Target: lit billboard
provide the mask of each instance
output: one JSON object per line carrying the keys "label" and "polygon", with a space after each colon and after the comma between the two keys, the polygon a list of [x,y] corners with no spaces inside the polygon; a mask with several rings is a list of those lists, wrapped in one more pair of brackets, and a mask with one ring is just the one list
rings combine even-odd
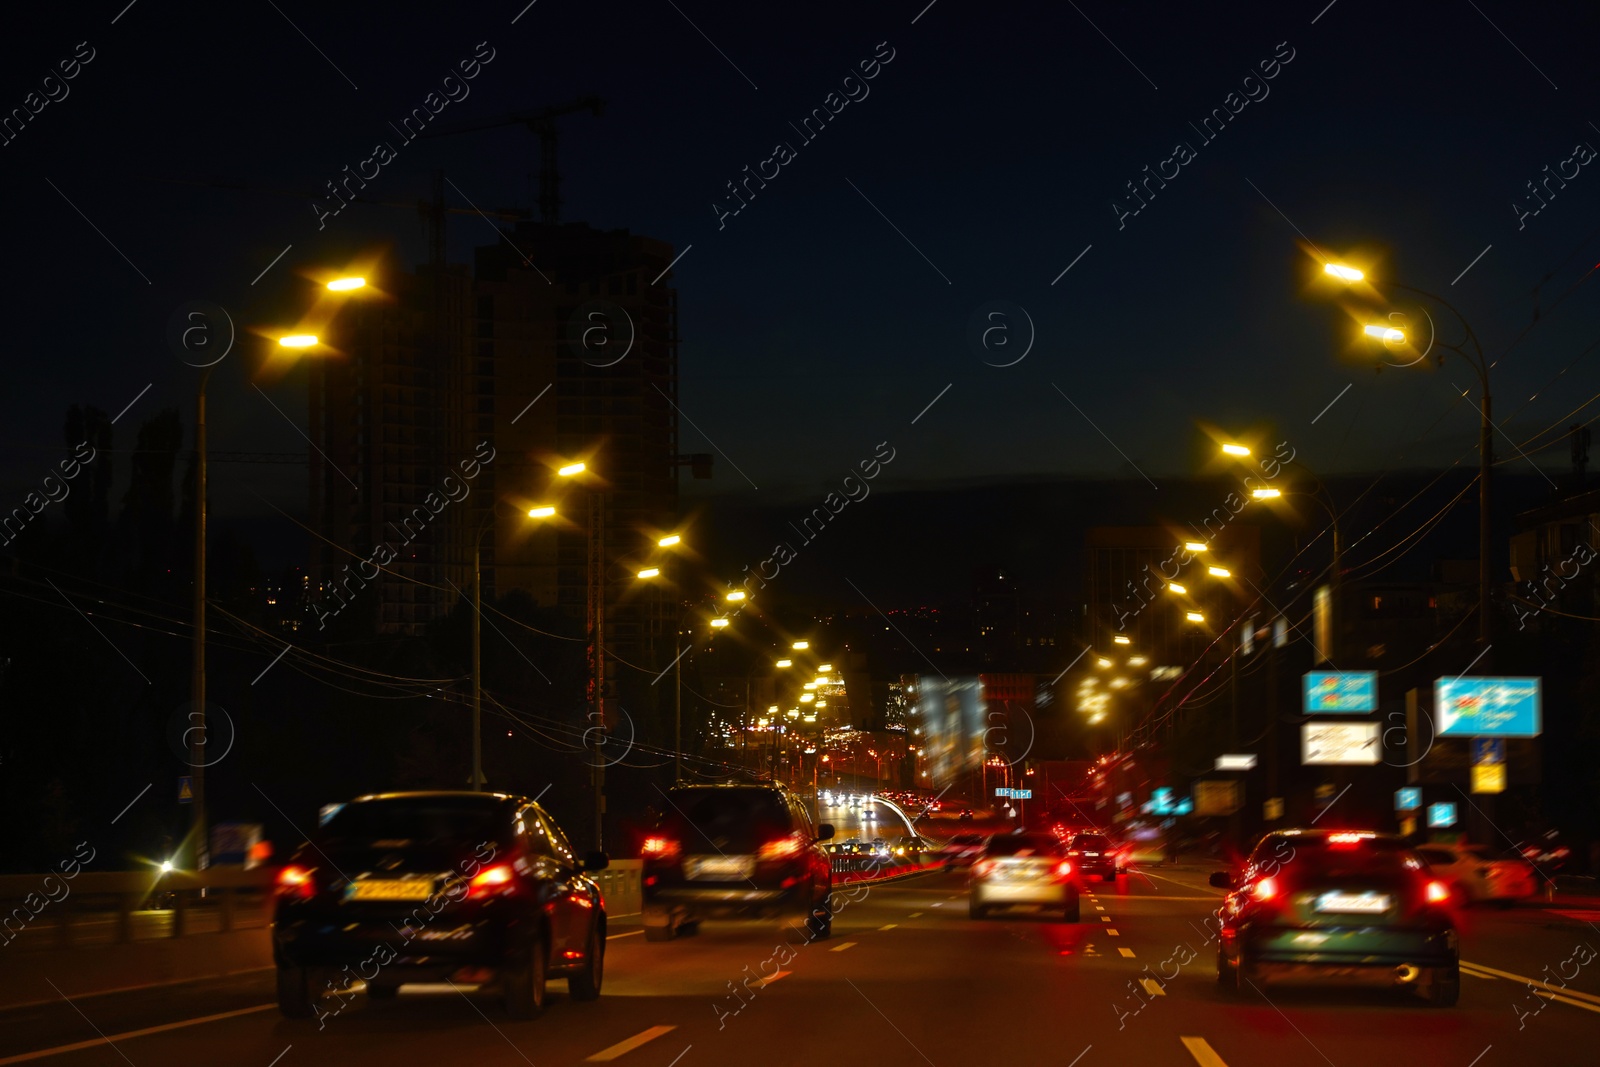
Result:
{"label": "lit billboard", "polygon": [[1438,736],[1454,737],[1475,736],[1525,738],[1538,737],[1541,731],[1541,702],[1540,679],[1536,677],[1457,677],[1437,679],[1435,686],[1435,706]]}
{"label": "lit billboard", "polygon": [[986,720],[983,690],[978,677],[946,677],[919,675],[916,683],[918,721],[925,747],[926,768],[930,773],[931,783],[937,787],[951,785],[962,773],[979,770],[984,760]]}
{"label": "lit billboard", "polygon": [[1304,691],[1303,710],[1307,713],[1366,713],[1377,709],[1377,676],[1375,672],[1353,671],[1313,671],[1305,674],[1303,684]]}
{"label": "lit billboard", "polygon": [[1308,722],[1302,725],[1302,763],[1306,765],[1372,765],[1380,763],[1379,724],[1375,722]]}

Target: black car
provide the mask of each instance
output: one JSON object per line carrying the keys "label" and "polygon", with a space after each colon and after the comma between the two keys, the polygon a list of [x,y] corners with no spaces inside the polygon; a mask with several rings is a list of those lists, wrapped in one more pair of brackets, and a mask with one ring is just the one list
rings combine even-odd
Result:
{"label": "black car", "polygon": [[1078,833],[1071,838],[1067,845],[1067,856],[1073,861],[1076,870],[1084,879],[1097,875],[1104,881],[1114,881],[1119,873],[1115,846],[1105,835],[1097,833]]}
{"label": "black car", "polygon": [[831,863],[822,843],[833,836],[832,825],[814,826],[806,804],[779,784],[718,784],[679,786],[666,793],[665,813],[658,828],[645,840],[643,850],[643,916],[647,941],[667,941],[680,932],[693,932],[702,917],[804,915],[809,936],[817,940],[831,935]]}
{"label": "black car", "polygon": [[1238,877],[1222,871],[1211,875],[1210,884],[1230,890],[1219,913],[1218,984],[1233,993],[1276,979],[1350,979],[1386,987],[1413,990],[1438,1007],[1454,1006],[1459,996],[1459,948],[1448,889],[1400,837],[1366,831],[1305,829],[1276,831],[1263,837]]}
{"label": "black car", "polygon": [[547,978],[564,975],[573,1000],[593,1000],[601,993],[607,917],[600,888],[585,872],[603,869],[608,861],[602,852],[579,858],[557,825],[537,803],[520,796],[473,792],[416,792],[364,796],[342,806],[279,872],[272,934],[280,1010],[288,1017],[305,1018],[319,1010],[324,987],[344,992],[359,978],[372,998],[392,998],[403,983],[455,980],[480,984],[499,980],[510,1015],[531,1018],[543,1009]]}

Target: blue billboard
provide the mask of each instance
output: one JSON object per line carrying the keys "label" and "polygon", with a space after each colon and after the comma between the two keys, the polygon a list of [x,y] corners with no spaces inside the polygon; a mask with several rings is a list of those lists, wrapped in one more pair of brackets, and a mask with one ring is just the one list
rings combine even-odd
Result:
{"label": "blue billboard", "polygon": [[1365,713],[1377,710],[1377,672],[1345,671],[1320,672],[1314,671],[1304,674],[1304,695],[1303,708],[1306,713]]}
{"label": "blue billboard", "polygon": [[1541,702],[1540,679],[1536,677],[1457,677],[1437,679],[1435,687],[1436,733],[1446,737],[1468,737],[1472,736],[1530,738],[1541,734]]}

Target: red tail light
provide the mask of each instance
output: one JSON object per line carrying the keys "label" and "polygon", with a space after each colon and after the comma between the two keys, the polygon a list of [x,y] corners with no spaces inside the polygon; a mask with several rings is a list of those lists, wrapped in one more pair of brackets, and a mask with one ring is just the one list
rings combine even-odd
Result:
{"label": "red tail light", "polygon": [[1445,884],[1436,880],[1428,882],[1425,892],[1427,903],[1436,904],[1447,902],[1450,898],[1450,891]]}
{"label": "red tail light", "polygon": [[513,885],[515,875],[511,864],[505,863],[485,868],[470,880],[467,894],[468,898],[481,898],[491,896],[508,888]]}
{"label": "red tail light", "polygon": [[1067,877],[1072,873],[1073,867],[1070,861],[1062,860],[1055,869],[1055,872],[1058,877]]}
{"label": "red tail light", "polygon": [[315,893],[315,886],[311,870],[300,866],[290,865],[281,869],[276,880],[276,891],[282,896],[298,899],[310,899]]}
{"label": "red tail light", "polygon": [[1336,832],[1328,835],[1327,842],[1332,847],[1350,847],[1358,845],[1362,842],[1373,837],[1373,833],[1365,832]]}
{"label": "red tail light", "polygon": [[1254,884],[1251,891],[1252,898],[1259,902],[1269,901],[1277,897],[1280,889],[1275,878],[1269,876],[1261,879]]}
{"label": "red tail light", "polygon": [[681,851],[681,844],[674,839],[660,836],[652,836],[646,838],[643,844],[642,851],[644,857],[652,859],[669,860],[678,856]]}
{"label": "red tail light", "polygon": [[803,842],[799,835],[795,834],[764,843],[758,850],[758,860],[773,860],[789,858],[800,855],[804,847]]}
{"label": "red tail light", "polygon": [[1081,851],[1073,849],[1075,850],[1068,850],[1068,856],[1079,856]]}

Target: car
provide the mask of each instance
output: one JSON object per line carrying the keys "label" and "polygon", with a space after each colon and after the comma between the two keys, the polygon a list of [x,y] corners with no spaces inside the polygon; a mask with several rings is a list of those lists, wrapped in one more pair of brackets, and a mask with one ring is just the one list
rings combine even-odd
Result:
{"label": "car", "polygon": [[969,808],[962,808],[958,815],[958,820],[972,820],[974,816],[972,810]]}
{"label": "car", "polygon": [[969,875],[969,916],[975,919],[985,918],[991,909],[1018,906],[1029,906],[1059,911],[1066,922],[1080,922],[1080,898],[1073,865],[1058,840],[1051,833],[1024,833],[996,834],[989,838]]}
{"label": "car", "polygon": [[919,836],[912,835],[897,837],[890,844],[890,851],[897,860],[909,863],[920,863],[925,859],[928,853],[932,851],[930,843],[926,839]]}
{"label": "car", "polygon": [[1238,875],[1223,870],[1210,875],[1210,885],[1229,890],[1219,911],[1217,982],[1226,993],[1242,994],[1272,981],[1303,979],[1346,980],[1413,991],[1440,1008],[1456,1005],[1459,995],[1459,940],[1453,917],[1451,891],[1400,837],[1376,832],[1309,828],[1274,831],[1264,836]]}
{"label": "car", "polygon": [[975,833],[959,833],[952,836],[947,843],[936,852],[936,857],[944,866],[946,870],[970,868],[982,851],[985,839],[984,835]]}
{"label": "car", "polygon": [[1465,844],[1429,843],[1417,846],[1416,851],[1436,876],[1449,885],[1462,904],[1488,902],[1504,906],[1535,896],[1538,890],[1536,871],[1530,863],[1520,858],[1493,859],[1483,846]]}
{"label": "car", "polygon": [[831,935],[831,862],[823,844],[834,836],[831,824],[813,825],[808,804],[779,783],[754,784],[701,784],[678,786],[666,792],[666,810],[658,828],[645,839],[642,850],[643,921],[647,941],[669,941],[680,933],[694,933],[703,917],[745,917],[804,916],[808,936],[817,941]]}
{"label": "car", "polygon": [[459,981],[500,985],[508,1013],[517,1018],[535,1017],[544,1009],[547,979],[564,975],[572,1000],[596,1000],[602,985],[607,919],[601,890],[589,874],[609,865],[603,852],[579,857],[549,814],[534,801],[514,794],[478,792],[401,792],[362,796],[343,805],[288,860],[276,876],[271,933],[279,1009],[288,1018],[305,1018],[319,1012],[324,975],[344,976],[341,991],[359,977],[372,999],[392,998],[405,983]]}
{"label": "car", "polygon": [[1074,835],[1067,844],[1067,857],[1072,860],[1079,875],[1085,879],[1097,875],[1104,881],[1114,881],[1120,872],[1114,844],[1103,833],[1081,832]]}

